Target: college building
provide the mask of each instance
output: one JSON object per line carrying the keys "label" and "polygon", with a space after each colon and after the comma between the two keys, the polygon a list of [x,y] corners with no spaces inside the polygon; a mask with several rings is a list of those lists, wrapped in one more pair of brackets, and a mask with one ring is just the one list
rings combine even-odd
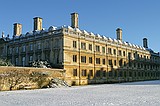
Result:
{"label": "college building", "polygon": [[71,26],[63,26],[57,27],[51,26],[47,29],[44,29],[42,26],[43,19],[39,17],[34,17],[34,27],[33,31],[22,34],[22,24],[16,22],[14,25],[13,37],[11,38],[7,35],[2,34],[0,50],[2,58],[6,58],[13,64],[16,66],[22,66],[27,67],[31,66],[31,62],[39,60],[45,61],[44,60],[49,62],[53,68],[61,68],[66,70],[65,76],[65,80],[71,85],[81,85],[99,83],[108,83],[121,82],[134,81],[147,80],[160,79],[160,53],[155,53],[152,49],[148,48],[147,38],[143,38],[143,46],[132,44],[128,42],[123,41],[122,36],[122,29],[117,27],[116,32],[116,39],[104,36],[83,30],[79,29],[79,24],[78,13],[71,13]]}

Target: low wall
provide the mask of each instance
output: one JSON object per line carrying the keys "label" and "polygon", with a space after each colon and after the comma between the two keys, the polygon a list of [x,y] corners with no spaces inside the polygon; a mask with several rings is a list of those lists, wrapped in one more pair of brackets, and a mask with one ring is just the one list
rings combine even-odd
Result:
{"label": "low wall", "polygon": [[37,89],[41,88],[46,87],[52,78],[58,78],[63,80],[65,77],[65,70],[63,69],[56,69],[40,68],[24,67],[2,67],[1,65],[0,70],[0,91],[8,90],[12,90],[27,89]]}

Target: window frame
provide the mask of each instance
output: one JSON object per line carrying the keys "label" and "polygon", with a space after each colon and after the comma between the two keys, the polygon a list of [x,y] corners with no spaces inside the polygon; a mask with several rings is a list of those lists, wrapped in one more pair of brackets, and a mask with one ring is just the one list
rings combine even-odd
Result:
{"label": "window frame", "polygon": [[100,46],[98,45],[96,45],[96,52],[100,52]]}
{"label": "window frame", "polygon": [[73,41],[73,48],[77,48],[77,41]]}
{"label": "window frame", "polygon": [[86,63],[86,56],[81,56],[81,63]]}
{"label": "window frame", "polygon": [[86,50],[86,43],[85,42],[81,42],[81,48],[82,50]]}
{"label": "window frame", "polygon": [[73,69],[73,75],[74,77],[78,76],[78,74],[77,69]]}
{"label": "window frame", "polygon": [[89,57],[89,63],[92,64],[93,62],[93,61],[92,57]]}
{"label": "window frame", "polygon": [[102,46],[102,53],[105,53],[106,51],[104,46]]}
{"label": "window frame", "polygon": [[72,60],[73,58],[73,62],[77,62],[77,55],[73,55]]}
{"label": "window frame", "polygon": [[82,75],[81,73],[82,77],[86,77],[87,75],[87,70],[86,69],[82,69]]}
{"label": "window frame", "polygon": [[96,58],[96,64],[101,64],[100,59],[101,58]]}
{"label": "window frame", "polygon": [[102,59],[102,64],[105,65],[106,63],[106,59]]}
{"label": "window frame", "polygon": [[92,51],[92,44],[89,44],[88,47],[89,50]]}

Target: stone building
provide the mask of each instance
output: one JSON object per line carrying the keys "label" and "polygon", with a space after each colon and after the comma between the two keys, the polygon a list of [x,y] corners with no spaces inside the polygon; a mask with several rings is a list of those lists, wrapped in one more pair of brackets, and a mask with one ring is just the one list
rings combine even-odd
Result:
{"label": "stone building", "polygon": [[143,46],[140,46],[123,41],[122,36],[122,28],[117,28],[116,32],[118,37],[115,39],[97,34],[93,34],[92,32],[88,32],[84,30],[79,29],[78,17],[78,13],[71,13],[71,26],[65,26],[57,27],[51,26],[47,29],[42,28],[42,18],[38,17],[34,17],[34,27],[33,31],[22,34],[22,25],[18,23],[14,23],[14,33],[12,38],[2,37],[8,39],[4,44],[3,52],[2,56],[8,59],[16,66],[30,66],[30,63],[35,60],[45,60],[49,61],[54,68],[61,68],[66,70],[66,75],[65,79],[69,84],[74,85],[81,85],[95,83],[106,83],[115,82],[134,81],[143,80],[160,79],[160,57],[159,53],[156,53],[152,50],[148,48],[147,38],[143,38]]}

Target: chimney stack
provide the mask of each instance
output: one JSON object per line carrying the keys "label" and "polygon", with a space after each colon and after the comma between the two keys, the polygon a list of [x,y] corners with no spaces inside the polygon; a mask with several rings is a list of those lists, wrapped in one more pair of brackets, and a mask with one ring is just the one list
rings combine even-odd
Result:
{"label": "chimney stack", "polygon": [[14,30],[13,35],[18,36],[20,36],[22,33],[22,24],[19,23],[15,23],[14,26]]}
{"label": "chimney stack", "polygon": [[37,30],[42,30],[42,18],[40,17],[36,17],[32,19],[34,19],[34,31]]}
{"label": "chimney stack", "polygon": [[78,23],[78,13],[71,13],[71,27],[74,28],[79,28]]}
{"label": "chimney stack", "polygon": [[148,45],[147,38],[143,38],[143,46],[144,48],[148,48]]}
{"label": "chimney stack", "polygon": [[116,32],[117,34],[117,40],[123,41],[122,40],[122,29],[121,28],[117,28]]}

